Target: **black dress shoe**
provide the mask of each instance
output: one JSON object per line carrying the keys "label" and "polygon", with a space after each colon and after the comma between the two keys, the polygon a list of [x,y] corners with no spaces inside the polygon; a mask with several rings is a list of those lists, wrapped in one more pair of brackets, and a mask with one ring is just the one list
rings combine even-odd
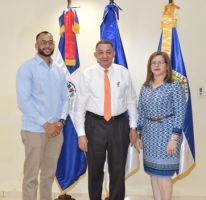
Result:
{"label": "black dress shoe", "polygon": [[71,195],[63,194],[64,195],[59,195],[58,198],[54,199],[57,200],[76,200],[72,198]]}
{"label": "black dress shoe", "polygon": [[63,200],[67,200],[68,198],[68,200],[72,198],[70,197],[72,196],[65,194],[58,196],[58,199]]}

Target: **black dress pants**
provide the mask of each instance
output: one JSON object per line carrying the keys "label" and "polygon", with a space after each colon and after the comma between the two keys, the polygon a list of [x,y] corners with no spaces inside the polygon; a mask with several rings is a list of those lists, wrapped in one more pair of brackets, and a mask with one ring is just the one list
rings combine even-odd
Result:
{"label": "black dress pants", "polygon": [[101,200],[102,193],[102,189],[104,173],[104,165],[106,158],[106,154],[107,152],[108,165],[110,181],[109,186],[109,200],[124,200],[125,194],[125,168],[127,156],[129,141],[129,122],[127,118],[123,115],[116,119],[112,119],[108,122],[91,114],[92,113],[86,113],[85,128],[88,140],[88,150],[87,154],[88,166],[88,176],[89,194],[90,200]]}

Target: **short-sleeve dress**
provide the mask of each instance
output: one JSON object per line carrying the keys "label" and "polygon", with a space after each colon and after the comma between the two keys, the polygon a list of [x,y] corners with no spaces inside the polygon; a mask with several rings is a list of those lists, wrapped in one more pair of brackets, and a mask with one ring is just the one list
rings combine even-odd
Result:
{"label": "short-sleeve dress", "polygon": [[[173,176],[175,172],[178,173],[179,167],[179,162],[180,148],[182,140],[182,130],[184,121],[185,111],[185,93],[181,85],[178,81],[174,81],[170,83],[165,82],[160,86],[154,90],[152,87],[143,85],[141,89],[138,107],[138,130],[140,130],[142,134],[143,150],[143,154],[144,168],[145,172],[149,174],[154,176],[169,177]],[[173,133],[178,134],[179,138],[177,144],[177,151],[175,155],[171,156],[167,154],[166,150],[168,142],[170,138]]]}

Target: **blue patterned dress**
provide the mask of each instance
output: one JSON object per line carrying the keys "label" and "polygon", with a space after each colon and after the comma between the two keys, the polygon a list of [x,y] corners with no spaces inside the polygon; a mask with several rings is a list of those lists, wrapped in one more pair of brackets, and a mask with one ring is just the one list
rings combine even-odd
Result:
{"label": "blue patterned dress", "polygon": [[[185,108],[185,95],[184,91],[182,87],[178,81],[173,81],[175,82],[169,83],[164,82],[162,85],[155,89],[153,89],[149,86],[145,86],[143,85],[141,89],[138,107],[139,120],[138,121],[138,130],[142,131],[143,151],[144,169],[146,173],[155,176],[164,176],[168,177],[172,176],[176,172],[178,172],[179,166],[179,161],[180,147],[182,140],[182,129],[184,120]],[[174,156],[169,156],[166,151],[167,145],[170,138],[173,133],[179,134],[179,138],[177,144],[177,152]]]}

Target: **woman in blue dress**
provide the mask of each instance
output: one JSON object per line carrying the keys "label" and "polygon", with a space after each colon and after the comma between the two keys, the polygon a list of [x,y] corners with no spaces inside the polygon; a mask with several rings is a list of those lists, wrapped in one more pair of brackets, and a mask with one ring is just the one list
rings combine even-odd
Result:
{"label": "woman in blue dress", "polygon": [[141,89],[138,107],[139,116],[138,125],[138,132],[140,137],[142,134],[142,140],[138,140],[136,147],[138,149],[143,148],[144,171],[151,176],[151,182],[153,194],[155,200],[171,200],[172,196],[172,184],[171,177],[176,173],[178,173],[179,167],[180,146],[182,141],[182,132],[185,110],[185,93],[180,83],[172,79],[172,70],[169,58],[167,54],[163,52],[155,52],[149,57],[147,68],[147,75],[146,80]]}

